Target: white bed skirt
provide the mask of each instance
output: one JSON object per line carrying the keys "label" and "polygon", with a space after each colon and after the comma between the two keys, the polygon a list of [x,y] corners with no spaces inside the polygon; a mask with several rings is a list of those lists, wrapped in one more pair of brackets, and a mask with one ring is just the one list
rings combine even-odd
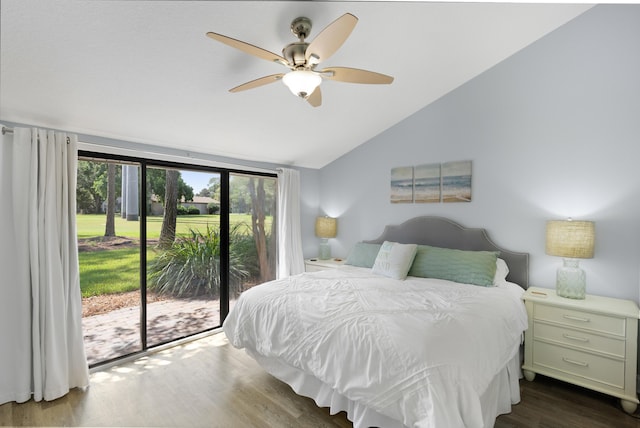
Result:
{"label": "white bed skirt", "polygon": [[[265,357],[247,349],[246,352],[260,364],[268,373],[289,385],[299,395],[313,399],[318,406],[329,408],[332,415],[344,410],[349,420],[353,422],[354,428],[367,428],[371,427],[388,428],[414,428],[407,427],[400,421],[394,420],[347,398],[334,390],[316,378],[277,360]],[[484,427],[489,428],[494,426],[496,417],[502,414],[511,413],[511,404],[517,404],[520,400],[519,380],[521,376],[521,359],[518,352],[493,380],[481,398],[481,405],[484,418]]]}

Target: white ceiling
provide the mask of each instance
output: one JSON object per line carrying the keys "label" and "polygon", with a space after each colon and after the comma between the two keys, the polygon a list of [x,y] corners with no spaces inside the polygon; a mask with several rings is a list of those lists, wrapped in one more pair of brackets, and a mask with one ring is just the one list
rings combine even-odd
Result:
{"label": "white ceiling", "polygon": [[[0,119],[80,133],[237,158],[319,168],[346,153],[588,9],[589,5],[567,4],[291,1],[70,1],[1,0]],[[232,95],[228,89],[255,78],[286,71],[285,67],[256,58],[205,37],[207,31],[222,33],[277,53],[295,38],[289,30],[291,20],[301,15],[311,18],[314,25],[309,41],[324,27],[347,11],[359,17],[359,24],[339,51],[320,66],[347,66],[380,72],[396,77],[392,85],[358,85],[325,80],[322,85],[323,105],[316,109],[291,94],[280,82]]]}

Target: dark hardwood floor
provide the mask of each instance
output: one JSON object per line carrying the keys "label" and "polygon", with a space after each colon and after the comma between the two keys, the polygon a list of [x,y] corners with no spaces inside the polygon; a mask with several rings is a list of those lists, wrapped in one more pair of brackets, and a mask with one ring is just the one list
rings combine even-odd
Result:
{"label": "dark hardwood floor", "polygon": [[510,414],[499,416],[494,428],[623,428],[635,428],[640,427],[640,412],[630,416],[621,409],[618,399],[536,374],[536,379],[532,383],[524,379],[520,379],[521,391],[521,402],[513,406]]}
{"label": "dark hardwood floor", "polygon": [[[91,385],[87,391],[73,390],[63,398],[50,402],[7,403],[0,406],[0,426],[68,426],[119,427],[126,426],[236,428],[289,427],[294,428],[317,427],[352,428],[344,413],[331,416],[327,409],[317,407],[312,400],[297,395],[287,386],[267,374],[245,353],[230,346],[222,333],[157,353],[91,374]],[[511,413],[499,417],[495,426],[499,428],[523,427],[560,428],[640,427],[639,420],[624,413],[615,399],[537,375],[535,382],[521,380],[522,402],[514,406]]]}

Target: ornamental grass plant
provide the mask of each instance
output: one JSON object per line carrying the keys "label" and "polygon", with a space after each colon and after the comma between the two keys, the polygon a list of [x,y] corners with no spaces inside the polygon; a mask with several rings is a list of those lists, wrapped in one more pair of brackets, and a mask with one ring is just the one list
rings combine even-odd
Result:
{"label": "ornamental grass plant", "polygon": [[[220,233],[218,229],[207,225],[206,230],[190,229],[187,234],[177,237],[169,249],[159,251],[156,257],[150,264],[148,270],[148,287],[151,291],[176,297],[207,297],[220,298]],[[242,256],[233,251],[233,239],[240,236],[238,226],[233,226],[230,235],[231,244],[229,274],[229,281],[230,295],[238,294],[241,290],[244,280],[250,275],[242,262]]]}

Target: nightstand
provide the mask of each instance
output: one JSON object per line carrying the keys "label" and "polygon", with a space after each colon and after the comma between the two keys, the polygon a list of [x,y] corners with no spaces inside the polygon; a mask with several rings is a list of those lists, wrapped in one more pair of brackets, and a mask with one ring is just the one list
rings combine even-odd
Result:
{"label": "nightstand", "polygon": [[557,296],[555,290],[530,287],[523,296],[528,316],[528,329],[525,333],[525,357],[523,369],[526,380],[533,381],[537,373],[620,398],[623,409],[628,413],[634,413],[639,402],[636,391],[637,335],[640,312],[637,304],[633,301],[590,295],[583,300],[570,299]]}
{"label": "nightstand", "polygon": [[343,259],[335,258],[325,260],[321,260],[316,258],[305,259],[305,272],[312,272],[324,270],[329,269],[334,269],[344,265],[345,261]]}

